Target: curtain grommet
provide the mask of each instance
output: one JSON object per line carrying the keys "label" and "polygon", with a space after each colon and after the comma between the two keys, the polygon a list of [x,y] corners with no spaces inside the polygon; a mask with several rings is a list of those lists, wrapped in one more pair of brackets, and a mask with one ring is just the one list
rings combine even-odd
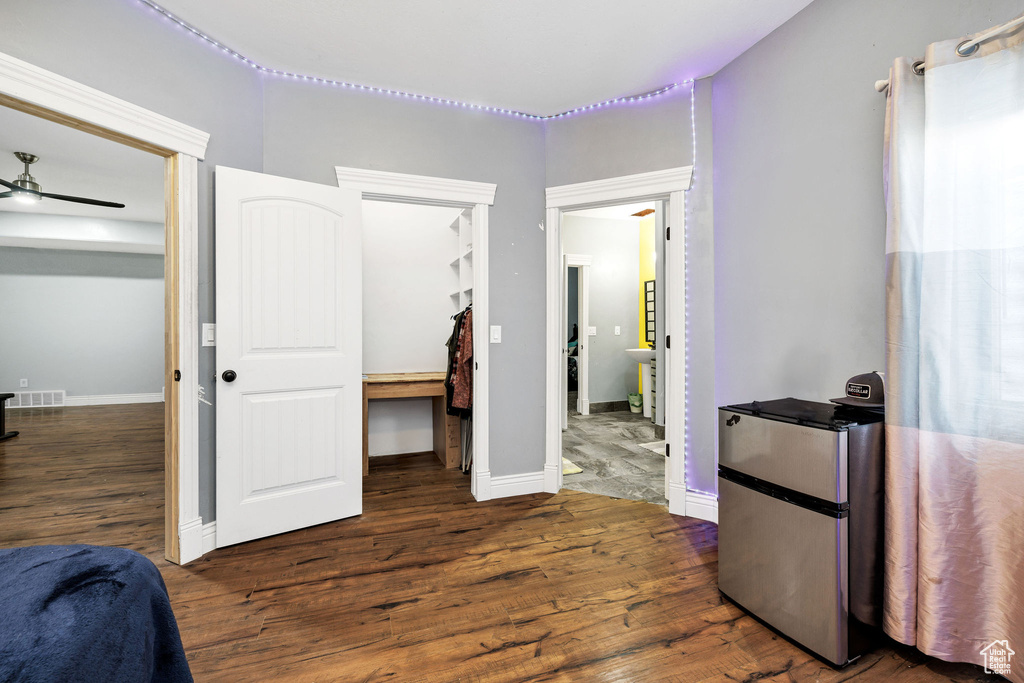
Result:
{"label": "curtain grommet", "polygon": [[973,54],[977,51],[979,47],[979,43],[975,43],[971,46],[969,50],[963,52],[962,48],[972,42],[971,40],[965,40],[958,45],[955,50],[956,54],[961,57],[965,57],[969,56]]}
{"label": "curtain grommet", "polygon": [[916,60],[912,65],[912,69],[915,74],[919,75],[923,75],[925,71],[925,60]]}

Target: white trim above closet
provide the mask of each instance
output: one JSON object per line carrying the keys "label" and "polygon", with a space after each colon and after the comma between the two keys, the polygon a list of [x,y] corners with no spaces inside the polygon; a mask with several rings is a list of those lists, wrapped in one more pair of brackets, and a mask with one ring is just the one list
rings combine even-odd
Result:
{"label": "white trim above closet", "polygon": [[475,367],[473,377],[473,462],[471,486],[474,497],[480,502],[492,498],[491,476],[489,466],[489,346],[487,342],[489,323],[489,266],[488,227],[489,207],[493,202],[496,190],[496,184],[337,166],[336,171],[339,187],[358,190],[364,200],[433,204],[471,209],[470,225],[472,233],[468,242],[472,247],[472,276],[473,328]]}
{"label": "white trim above closet", "polygon": [[496,184],[354,168],[342,167],[335,167],[339,187],[357,189],[363,193],[363,200],[403,201],[407,202],[418,201],[434,202],[456,206],[493,205]]}

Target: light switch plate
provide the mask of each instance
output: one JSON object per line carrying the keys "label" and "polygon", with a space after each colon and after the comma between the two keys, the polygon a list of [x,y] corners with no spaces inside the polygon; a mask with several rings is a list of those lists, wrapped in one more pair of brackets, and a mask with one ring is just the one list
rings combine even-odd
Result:
{"label": "light switch plate", "polygon": [[597,336],[597,327],[595,326],[588,326],[588,336]]}
{"label": "light switch plate", "polygon": [[501,343],[501,325],[490,325],[490,343]]}
{"label": "light switch plate", "polygon": [[207,347],[216,345],[216,340],[215,323],[202,323],[202,346]]}

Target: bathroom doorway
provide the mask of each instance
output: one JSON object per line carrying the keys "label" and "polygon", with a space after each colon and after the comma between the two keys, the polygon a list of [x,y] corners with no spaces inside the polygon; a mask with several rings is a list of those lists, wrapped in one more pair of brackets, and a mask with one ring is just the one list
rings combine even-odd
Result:
{"label": "bathroom doorway", "polygon": [[563,416],[563,486],[569,489],[666,505],[665,483],[664,415],[659,429],[656,405],[657,387],[657,305],[655,293],[658,271],[663,271],[664,209],[661,202],[651,201],[564,212],[561,227],[564,291],[562,317],[564,329]]}

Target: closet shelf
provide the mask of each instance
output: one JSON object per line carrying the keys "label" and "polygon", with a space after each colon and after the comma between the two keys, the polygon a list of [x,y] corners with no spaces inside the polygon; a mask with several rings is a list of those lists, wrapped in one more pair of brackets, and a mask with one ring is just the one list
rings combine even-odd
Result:
{"label": "closet shelf", "polygon": [[468,261],[472,261],[472,247],[470,246],[467,250],[462,256],[462,258],[468,260]]}

